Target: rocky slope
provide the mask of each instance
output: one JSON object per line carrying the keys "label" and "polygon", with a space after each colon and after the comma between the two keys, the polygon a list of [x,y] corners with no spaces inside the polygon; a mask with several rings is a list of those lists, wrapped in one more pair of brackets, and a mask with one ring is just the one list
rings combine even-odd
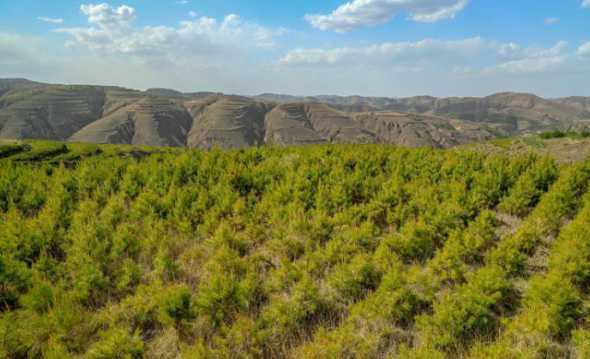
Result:
{"label": "rocky slope", "polygon": [[590,99],[578,97],[550,100],[527,94],[502,93],[482,98],[438,98],[425,96],[400,99],[386,98],[322,96],[301,98],[292,96],[267,94],[249,98],[208,92],[184,93],[168,89],[152,89],[141,91],[116,87],[49,85],[21,79],[0,80],[0,139],[48,139],[86,142],[165,146],[186,146],[208,149],[213,147],[238,148],[267,144],[274,145],[297,145],[323,143],[387,143],[413,147],[421,146],[446,147],[504,136],[575,127],[584,127],[590,124]]}

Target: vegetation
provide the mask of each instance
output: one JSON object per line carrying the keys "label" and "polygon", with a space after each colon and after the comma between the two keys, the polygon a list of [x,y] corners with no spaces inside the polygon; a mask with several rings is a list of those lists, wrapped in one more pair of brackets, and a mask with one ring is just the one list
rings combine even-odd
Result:
{"label": "vegetation", "polygon": [[176,358],[340,357],[349,358],[455,358],[586,357],[590,351],[590,319],[588,289],[590,282],[590,161],[561,166],[552,159],[531,154],[491,154],[465,149],[445,151],[370,145],[258,148],[230,151],[206,151],[35,142],[9,145],[0,164],[0,357],[17,358]]}
{"label": "vegetation", "polygon": [[586,130],[585,130],[581,132],[574,132],[570,131],[566,132],[558,130],[553,131],[545,132],[544,132],[539,135],[540,138],[545,139],[568,138],[577,139],[581,139],[590,138],[590,131]]}

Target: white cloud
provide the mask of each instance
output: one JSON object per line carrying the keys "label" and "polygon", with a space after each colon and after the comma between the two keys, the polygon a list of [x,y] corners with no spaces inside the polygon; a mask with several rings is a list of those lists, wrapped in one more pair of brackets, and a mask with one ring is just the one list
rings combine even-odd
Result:
{"label": "white cloud", "polygon": [[136,17],[136,12],[134,8],[124,5],[117,8],[113,8],[108,4],[103,3],[99,4],[84,4],[80,6],[82,13],[88,17],[88,22],[91,24],[96,25],[100,28],[106,30],[110,30],[114,28],[126,28]]}
{"label": "white cloud", "polygon": [[189,16],[193,18],[198,17],[198,13],[194,11],[189,11]]}
{"label": "white cloud", "polygon": [[[135,9],[125,5],[115,8],[107,4],[82,5],[81,10],[87,16],[90,27],[57,29],[56,32],[72,35],[73,40],[68,42],[68,46],[80,46],[110,53],[117,53],[148,57],[150,61],[189,61],[191,56],[213,57],[217,54],[227,55],[228,52],[246,50],[252,47],[271,47],[275,45],[275,38],[282,34],[285,30],[268,28],[242,20],[238,15],[234,14],[227,15],[222,21],[213,18],[202,16],[189,21],[183,21],[177,27],[165,26],[146,26],[140,29],[132,25],[137,15]],[[162,58],[156,60],[157,55]]]}
{"label": "white cloud", "polygon": [[515,74],[536,73],[542,73],[565,63],[565,57],[559,56],[550,56],[548,57],[534,57],[511,61],[499,64],[493,69]]}
{"label": "white cloud", "polygon": [[[413,42],[382,43],[363,47],[348,47],[324,49],[297,49],[290,51],[279,60],[282,66],[311,68],[326,67],[346,67],[379,68],[383,70],[388,70],[392,69],[413,71],[417,68],[441,71],[448,69],[469,69],[469,71],[454,71],[462,73],[510,73],[514,74],[537,73],[558,69],[567,63],[572,54],[567,52],[568,46],[566,42],[559,42],[551,48],[524,47],[515,43],[500,43],[477,37],[453,41],[429,39]],[[590,54],[590,44],[587,49]]]}
{"label": "white cloud", "polygon": [[544,24],[550,26],[550,25],[554,25],[558,23],[559,23],[560,19],[559,18],[551,17],[550,18],[546,18],[544,21]]}
{"label": "white cloud", "polygon": [[454,18],[456,14],[463,10],[467,5],[470,0],[353,0],[340,6],[329,14],[309,14],[304,17],[314,27],[326,31],[347,32],[362,27],[378,25],[390,21],[397,13],[409,13],[409,17],[414,21],[421,22],[435,22],[446,19]]}
{"label": "white cloud", "polygon": [[385,64],[410,65],[418,63],[433,62],[442,63],[443,59],[456,58],[454,59],[467,58],[476,55],[487,45],[485,41],[478,37],[454,41],[447,41],[427,39],[416,42],[381,43],[363,47],[349,47],[326,49],[296,49],[289,52],[279,61],[282,65],[364,65]]}
{"label": "white cloud", "polygon": [[36,18],[41,21],[53,24],[63,24],[64,20],[61,18],[55,18],[45,17],[41,16],[41,17]]}
{"label": "white cloud", "polygon": [[583,0],[582,3],[582,5],[581,6],[585,8],[590,8],[590,0]]}
{"label": "white cloud", "polygon": [[579,56],[586,57],[590,57],[590,42],[587,42],[583,44],[578,48],[577,53]]}
{"label": "white cloud", "polygon": [[563,65],[567,62],[570,55],[567,53],[568,45],[566,41],[561,41],[552,47],[547,49],[540,48],[528,48],[523,50],[519,50],[511,60],[500,63],[491,70],[497,70],[515,74],[534,73],[540,73],[556,69]]}
{"label": "white cloud", "polygon": [[[83,83],[126,86],[135,88],[168,87],[186,91],[206,90],[245,94],[276,92],[310,95],[325,93],[385,96],[404,96],[422,94],[442,96],[484,95],[501,91],[527,91],[546,96],[587,95],[590,78],[590,45],[575,47],[560,42],[554,46],[537,47],[514,42],[500,42],[478,37],[378,43],[355,43],[346,38],[347,46],[322,47],[317,45],[296,49],[285,47],[286,43],[302,44],[289,40],[306,41],[305,36],[291,32],[280,29],[264,27],[233,14],[217,19],[196,14],[175,25],[161,26],[157,23],[139,26],[135,20],[142,15],[130,6],[86,5],[81,11],[88,23],[78,28],[63,28],[55,30],[67,38],[70,47],[56,47],[50,36],[40,39],[23,36],[0,36],[0,77],[26,77],[34,80],[63,83]],[[403,11],[413,17],[413,12]]]}

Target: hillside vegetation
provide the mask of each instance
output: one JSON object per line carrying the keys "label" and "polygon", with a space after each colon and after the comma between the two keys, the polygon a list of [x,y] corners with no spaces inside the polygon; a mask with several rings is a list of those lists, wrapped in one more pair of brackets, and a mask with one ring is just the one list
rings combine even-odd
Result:
{"label": "hillside vegetation", "polygon": [[351,145],[204,151],[34,142],[0,143],[0,357],[15,358],[217,358],[566,358],[590,357],[590,160],[561,164],[549,157],[527,152],[498,151],[410,149],[376,145]]}

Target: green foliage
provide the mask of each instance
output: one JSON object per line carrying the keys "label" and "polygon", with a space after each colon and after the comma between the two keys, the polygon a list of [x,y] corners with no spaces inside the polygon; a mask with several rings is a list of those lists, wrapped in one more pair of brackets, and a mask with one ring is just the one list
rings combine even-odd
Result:
{"label": "green foliage", "polygon": [[[351,358],[510,357],[516,352],[540,356],[586,355],[588,348],[588,287],[590,283],[590,214],[587,197],[590,167],[587,163],[558,167],[552,160],[528,155],[490,155],[464,150],[403,149],[385,146],[332,146],[201,151],[34,142],[0,149],[0,191],[0,357],[94,358],[187,357],[347,357]],[[512,214],[516,229],[502,220]]]}
{"label": "green foliage", "polygon": [[24,263],[9,258],[4,254],[0,256],[0,310],[4,311],[16,307],[18,304],[18,300],[21,294],[25,292],[30,286],[30,272]]}
{"label": "green foliage", "polygon": [[475,274],[466,284],[461,286],[454,292],[442,298],[440,302],[435,304],[433,317],[426,316],[418,320],[418,324],[425,337],[426,342],[438,348],[445,349],[454,349],[474,337],[491,335],[498,324],[495,313],[504,309],[499,306],[501,299],[507,297],[511,290],[511,285],[504,277],[500,269],[492,267],[483,269]]}
{"label": "green foliage", "polygon": [[547,191],[549,187],[557,178],[558,170],[554,162],[547,158],[536,162],[532,167],[528,169],[526,173],[518,179],[510,194],[503,200],[499,207],[503,211],[515,216],[523,217],[528,214],[531,209],[535,207],[540,199],[541,195]]}
{"label": "green foliage", "polygon": [[11,144],[1,145],[0,143],[0,159],[3,158],[12,156],[19,153],[30,149],[28,146],[20,144]]}
{"label": "green foliage", "polygon": [[137,333],[130,333],[124,329],[114,328],[102,333],[100,340],[92,345],[89,350],[87,357],[95,359],[130,358],[141,358],[144,351],[144,344],[143,342]]}
{"label": "green foliage", "polygon": [[49,142],[44,143],[39,143],[31,150],[27,152],[22,153],[15,156],[11,157],[11,160],[16,161],[40,161],[51,158],[58,155],[61,155],[68,152],[68,147],[64,144],[55,143]]}
{"label": "green foliage", "polygon": [[546,140],[548,139],[565,138],[581,139],[590,137],[590,132],[587,131],[589,130],[585,130],[581,132],[566,132],[558,130],[554,130],[556,131],[551,131],[540,133],[539,137]]}

